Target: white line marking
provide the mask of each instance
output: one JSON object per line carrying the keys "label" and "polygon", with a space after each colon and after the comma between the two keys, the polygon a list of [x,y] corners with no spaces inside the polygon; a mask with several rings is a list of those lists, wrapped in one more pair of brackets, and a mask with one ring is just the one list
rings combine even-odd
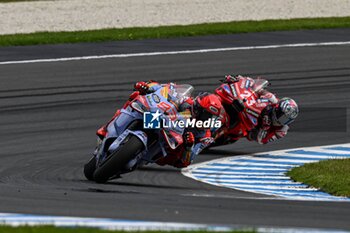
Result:
{"label": "white line marking", "polygon": [[322,153],[330,153],[338,156],[341,155],[349,155],[350,153],[350,151],[346,151],[334,150],[326,148],[321,148],[319,149],[314,149],[314,151]]}
{"label": "white line marking", "polygon": [[274,176],[263,175],[261,176],[253,175],[247,174],[249,175],[239,175],[221,174],[195,174],[196,177],[205,177],[205,179],[212,178],[222,179],[223,178],[230,178],[234,179],[245,178],[259,178],[272,179],[289,180],[289,178],[284,175]]}
{"label": "white line marking", "polygon": [[[231,160],[233,161],[226,161],[225,163],[221,162],[222,163],[215,163],[217,164],[221,164],[223,166],[243,166],[249,165],[251,166],[255,165],[256,166],[266,166],[283,167],[281,168],[288,167],[286,168],[296,166],[292,164],[282,164],[274,163],[272,166],[271,163],[258,162],[254,161],[254,162],[249,161],[249,158],[247,157],[244,159],[246,160],[245,162],[237,161]],[[215,166],[213,162],[212,166]],[[215,165],[218,166],[220,165]],[[250,159],[251,161],[251,158]]]}
{"label": "white line marking", "polygon": [[14,61],[8,61],[0,62],[0,65],[17,64],[39,63],[50,62],[61,62],[68,61],[87,60],[100,59],[117,58],[140,57],[150,56],[167,55],[191,54],[200,53],[220,52],[246,50],[263,49],[289,48],[302,47],[329,46],[349,45],[350,41],[344,41],[342,42],[333,42],[311,43],[306,43],[286,44],[274,45],[256,46],[234,47],[222,48],[208,49],[188,50],[172,51],[158,52],[138,53],[122,54],[100,55],[89,56],[71,57],[63,58],[41,59],[26,60]]}
{"label": "white line marking", "polygon": [[31,226],[46,225],[52,225],[58,227],[87,227],[98,228],[108,230],[137,231],[175,231],[202,230],[206,231],[212,228],[218,231],[229,231],[234,230],[230,227],[201,224],[181,223],[167,222],[138,221],[128,220],[124,220],[101,218],[94,218],[50,216],[33,215],[23,214],[10,214],[2,213],[0,217],[0,221],[1,225],[20,226],[27,225]]}
{"label": "white line marking", "polygon": [[[284,191],[282,190],[289,191],[296,191],[294,190],[303,191],[318,191],[318,189],[312,188],[308,188],[296,186],[288,186],[286,185],[285,187],[283,186],[267,185],[262,183],[260,184],[253,184],[255,185],[247,184],[232,184],[228,182],[221,182],[219,183],[224,184],[229,187],[238,188],[250,188],[259,190],[259,188],[262,188],[266,190],[267,191],[271,190],[272,192],[273,190],[280,191]],[[211,183],[210,181],[207,182]]]}
{"label": "white line marking", "polygon": [[[291,159],[287,159],[273,158],[256,157],[252,157],[251,159],[264,162],[271,162],[271,166],[272,165],[275,163],[284,162],[288,163],[289,162],[294,162],[295,164],[300,163],[308,163],[315,162],[315,160],[298,160],[291,156]],[[276,155],[274,154],[269,154],[274,156]],[[269,168],[268,170],[270,170]]]}
{"label": "white line marking", "polygon": [[[302,185],[302,183],[298,182],[289,181],[288,179],[285,181],[280,181],[266,180],[262,180],[265,178],[261,178],[261,180],[253,180],[235,179],[230,180],[222,179],[220,178],[222,177],[214,178],[216,177],[211,177],[209,178],[200,178],[202,179],[209,182],[216,182],[222,184],[231,184],[231,181],[232,182],[236,182],[240,184],[238,185],[244,185],[255,184],[260,183],[257,185],[262,184],[280,184],[285,185],[289,184],[294,185],[299,184],[297,185]],[[236,184],[232,184],[234,186],[236,186]]]}
{"label": "white line marking", "polygon": [[[225,170],[228,169],[240,169],[245,170],[243,169],[250,170],[255,170],[253,169],[260,170],[267,170],[265,169],[272,170],[279,170],[283,169],[283,170],[291,168],[292,166],[277,166],[269,164],[269,165],[264,164],[264,163],[260,165],[255,164],[251,165],[247,163],[243,164],[239,163],[223,163],[219,165],[217,164],[208,164],[207,168],[213,168]],[[264,168],[263,166],[270,166]],[[258,167],[253,167],[256,166]],[[247,166],[248,165],[250,166]]]}
{"label": "white line marking", "polygon": [[[228,171],[224,170],[220,171],[208,170],[203,170],[199,171],[195,171],[205,174],[217,174],[240,175],[253,175],[257,176],[262,175],[282,175],[285,173],[283,172],[254,172],[246,171],[242,172]],[[193,169],[189,170],[186,171],[191,172],[195,170],[196,169]]]}
{"label": "white line marking", "polygon": [[220,166],[209,165],[205,167],[202,169],[211,168],[219,170],[224,170],[228,169],[233,170],[263,170],[280,171],[285,171],[285,168],[270,168],[256,167],[252,167],[236,166],[228,166],[230,167]]}
{"label": "white line marking", "polygon": [[52,225],[58,227],[82,227],[97,228],[107,230],[130,231],[168,231],[204,231],[223,232],[242,231],[240,230],[249,231],[255,231],[261,233],[288,232],[308,233],[313,232],[325,232],[340,233],[344,231],[326,229],[306,228],[258,227],[260,226],[252,227],[239,225],[237,226],[230,224],[230,226],[220,225],[199,224],[187,223],[161,222],[124,220],[101,218],[89,218],[54,216],[33,215],[25,214],[16,214],[0,213],[0,221],[1,225],[7,225],[16,227],[21,226],[33,226]]}
{"label": "white line marking", "polygon": [[[293,158],[297,158],[320,159],[335,159],[340,158],[338,159],[345,158],[349,158],[350,156],[345,156],[347,155],[345,154],[335,154],[335,153],[332,155],[317,155],[299,154],[295,154],[289,153],[291,154],[286,153],[282,153],[278,155],[275,156],[283,156]],[[315,152],[320,152],[318,151],[312,151]],[[349,155],[349,153],[347,154],[348,155]]]}

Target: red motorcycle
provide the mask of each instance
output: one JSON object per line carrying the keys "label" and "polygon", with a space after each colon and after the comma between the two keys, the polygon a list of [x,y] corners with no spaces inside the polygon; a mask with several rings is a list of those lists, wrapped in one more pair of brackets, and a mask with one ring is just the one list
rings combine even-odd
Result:
{"label": "red motorcycle", "polygon": [[259,78],[255,79],[239,76],[234,78],[232,82],[224,83],[214,91],[222,100],[222,102],[228,116],[229,126],[221,129],[215,136],[215,142],[211,146],[218,146],[236,142],[239,139],[247,136],[248,132],[255,128],[258,124],[258,119],[263,109],[270,104],[269,99],[259,98],[264,89],[270,84],[267,80]]}

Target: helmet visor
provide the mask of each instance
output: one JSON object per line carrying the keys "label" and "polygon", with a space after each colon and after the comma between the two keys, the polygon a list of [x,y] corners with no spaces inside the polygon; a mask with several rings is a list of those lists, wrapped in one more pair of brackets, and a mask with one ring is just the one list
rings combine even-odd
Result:
{"label": "helmet visor", "polygon": [[290,118],[279,108],[275,108],[273,112],[273,120],[275,121],[275,125],[277,122],[277,125],[288,125],[294,121],[294,119]]}

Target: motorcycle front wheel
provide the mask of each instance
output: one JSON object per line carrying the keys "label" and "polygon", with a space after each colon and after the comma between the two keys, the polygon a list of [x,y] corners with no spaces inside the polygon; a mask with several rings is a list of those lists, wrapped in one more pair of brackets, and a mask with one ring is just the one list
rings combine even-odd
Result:
{"label": "motorcycle front wheel", "polygon": [[134,135],[129,135],[124,141],[122,145],[115,152],[111,153],[101,165],[97,168],[93,174],[93,180],[98,183],[104,183],[108,181],[111,177],[118,174],[122,172],[125,167],[128,163],[130,161],[135,158],[135,156],[143,150],[144,150],[144,145],[138,137]]}

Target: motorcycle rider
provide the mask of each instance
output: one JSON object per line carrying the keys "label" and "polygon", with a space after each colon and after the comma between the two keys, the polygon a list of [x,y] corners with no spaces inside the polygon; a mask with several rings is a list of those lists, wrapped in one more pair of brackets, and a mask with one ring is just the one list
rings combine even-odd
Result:
{"label": "motorcycle rider", "polygon": [[298,106],[294,100],[288,97],[283,97],[285,98],[280,99],[277,104],[272,105],[268,105],[264,110],[259,118],[259,125],[248,133],[247,139],[252,141],[256,141],[260,144],[266,144],[277,140],[282,138],[286,136],[289,129],[289,125],[295,120],[298,115],[299,111]]}
{"label": "motorcycle rider", "polygon": [[[191,164],[193,160],[200,152],[214,141],[212,134],[219,129],[215,128],[208,129],[206,128],[192,128],[190,129],[185,129],[185,132],[183,136],[183,144],[174,150],[169,149],[166,157],[161,157],[155,162],[160,165],[171,165],[179,168],[186,167]],[[179,113],[185,115],[204,121],[211,118],[221,120],[219,121],[225,122],[226,117],[224,109],[219,99],[216,95],[208,93],[202,93],[194,99],[192,97],[180,100],[180,104],[178,106]],[[135,83],[134,88],[134,92],[130,95],[129,100],[124,106],[127,106],[129,102],[133,100],[138,95],[144,95],[152,93],[161,88],[161,84],[155,81],[151,80],[147,82],[143,82],[143,81]],[[98,130],[97,129],[97,134],[101,139],[106,136],[108,124],[114,120],[120,113],[120,110],[117,111],[109,122]]]}
{"label": "motorcycle rider", "polygon": [[[246,138],[251,141],[256,141],[260,144],[265,144],[276,140],[285,137],[289,129],[289,125],[295,120],[298,115],[299,111],[298,105],[292,98],[286,97],[279,99],[272,93],[265,89],[261,89],[257,94],[259,96],[257,100],[258,103],[265,103],[266,107],[265,107],[258,118],[258,125],[247,133]],[[227,75],[222,82],[226,83],[231,84],[238,81],[243,78],[248,78],[241,76],[235,76]],[[219,89],[216,89],[216,94],[220,95]],[[233,141],[237,140],[235,137]]]}
{"label": "motorcycle rider", "polygon": [[[129,97],[128,101],[124,104],[122,108],[126,108],[132,100],[133,100],[139,95],[143,95],[151,93],[155,91],[160,87],[158,83],[152,80],[150,80],[146,82],[141,81],[134,84],[134,91]],[[120,109],[118,109],[113,116],[106,124],[102,126],[97,130],[96,135],[101,139],[102,139],[106,136],[107,132],[107,127],[120,113]],[[155,88],[154,86],[156,86],[156,90]]]}

